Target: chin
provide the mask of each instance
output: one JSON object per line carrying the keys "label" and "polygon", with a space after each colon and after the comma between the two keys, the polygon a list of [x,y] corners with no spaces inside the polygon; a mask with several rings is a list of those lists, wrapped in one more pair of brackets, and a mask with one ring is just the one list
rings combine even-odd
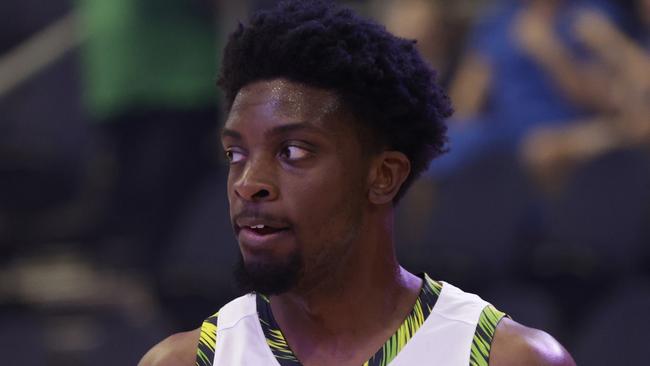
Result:
{"label": "chin", "polygon": [[249,258],[245,259],[241,254],[234,271],[235,280],[241,291],[248,292],[255,292],[270,296],[280,294],[289,291],[297,285],[301,276],[303,266],[301,257],[298,252],[293,252],[282,260],[261,260],[258,258]]}

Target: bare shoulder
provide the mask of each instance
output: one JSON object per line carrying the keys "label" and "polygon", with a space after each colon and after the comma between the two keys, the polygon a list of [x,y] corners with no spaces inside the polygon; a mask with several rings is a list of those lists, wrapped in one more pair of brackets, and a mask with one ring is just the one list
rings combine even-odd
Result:
{"label": "bare shoulder", "polygon": [[143,357],[137,366],[194,366],[196,359],[196,352],[200,334],[200,328],[194,330],[175,334],[170,336],[159,343],[149,350]]}
{"label": "bare shoulder", "polygon": [[575,363],[571,356],[561,344],[548,334],[542,331],[524,326],[508,318],[505,318],[500,321],[493,339],[490,356],[490,365],[495,366],[511,366],[520,365],[543,366],[575,366]]}

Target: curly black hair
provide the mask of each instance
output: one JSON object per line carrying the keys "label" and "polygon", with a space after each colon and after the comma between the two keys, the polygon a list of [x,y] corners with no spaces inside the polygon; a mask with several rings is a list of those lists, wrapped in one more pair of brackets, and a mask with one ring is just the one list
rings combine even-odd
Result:
{"label": "curly black hair", "polygon": [[426,169],[433,158],[445,151],[446,131],[444,120],[452,114],[450,102],[443,90],[436,84],[436,74],[421,57],[415,48],[415,41],[402,39],[391,34],[382,26],[370,20],[364,19],[332,1],[318,0],[287,0],[270,10],[259,12],[252,17],[248,25],[239,24],[238,29],[230,35],[225,50],[218,84],[224,92],[227,110],[229,110],[239,90],[252,82],[277,78],[282,78],[335,92],[360,123],[373,133],[383,147],[403,152],[410,159],[411,172],[393,202],[398,201],[416,178]]}

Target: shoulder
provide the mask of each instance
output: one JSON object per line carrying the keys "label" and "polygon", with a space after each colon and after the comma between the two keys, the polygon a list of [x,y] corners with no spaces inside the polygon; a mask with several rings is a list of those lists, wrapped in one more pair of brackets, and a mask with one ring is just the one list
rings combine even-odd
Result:
{"label": "shoulder", "polygon": [[200,333],[200,328],[191,331],[173,334],[156,345],[146,353],[138,364],[138,366],[195,366],[197,347],[199,341]]}
{"label": "shoulder", "polygon": [[490,356],[490,365],[499,366],[531,365],[538,366],[575,366],[575,362],[570,355],[561,344],[548,334],[542,331],[524,326],[508,318],[503,318],[498,325],[493,339]]}

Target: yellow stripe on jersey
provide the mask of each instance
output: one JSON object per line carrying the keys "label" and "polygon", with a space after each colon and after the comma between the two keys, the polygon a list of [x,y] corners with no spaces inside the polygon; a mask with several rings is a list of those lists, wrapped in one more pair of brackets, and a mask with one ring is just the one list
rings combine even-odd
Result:
{"label": "yellow stripe on jersey", "polygon": [[211,366],[213,362],[216,345],[218,312],[206,319],[202,324],[197,352],[196,366]]}
{"label": "yellow stripe on jersey", "polygon": [[[441,292],[442,284],[431,279],[428,275],[423,274],[423,285],[419,296],[413,309],[399,328],[375,355],[365,362],[362,366],[386,366],[391,362],[420,328],[431,312]],[[258,316],[268,345],[276,359],[281,366],[300,366],[300,362],[293,353],[275,320],[271,311],[269,297],[257,293],[257,306]],[[205,320],[202,325],[197,357],[196,366],[213,366],[217,334],[217,313]],[[479,329],[487,335],[491,318],[487,318],[486,326],[477,326],[477,333]],[[472,350],[473,355],[475,347],[473,343]],[[471,365],[483,365],[471,363]]]}
{"label": "yellow stripe on jersey", "polygon": [[489,360],[491,345],[498,323],[506,314],[498,310],[491,305],[487,305],[481,314],[475,332],[471,348],[470,361],[470,366],[489,366]]}
{"label": "yellow stripe on jersey", "polygon": [[[395,358],[422,325],[432,310],[442,289],[442,283],[433,280],[424,274],[424,282],[418,298],[412,310],[396,332],[390,337],[376,354],[363,364],[363,366],[386,366]],[[279,364],[283,366],[301,366],[300,362],[294,355],[274,318],[270,308],[270,301],[268,297],[258,294],[257,304],[260,321],[267,343]]]}

